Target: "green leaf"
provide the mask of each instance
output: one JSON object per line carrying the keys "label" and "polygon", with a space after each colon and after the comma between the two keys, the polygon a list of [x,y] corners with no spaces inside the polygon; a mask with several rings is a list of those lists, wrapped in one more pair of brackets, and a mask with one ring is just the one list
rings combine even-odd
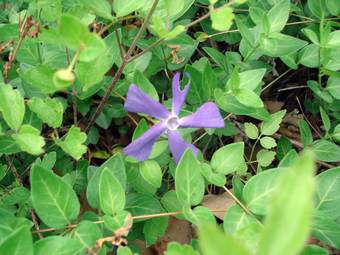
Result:
{"label": "green leaf", "polygon": [[322,212],[324,214],[328,217],[335,220],[340,217],[340,196],[339,192],[340,186],[340,168],[336,167],[323,172],[316,177],[317,187],[316,192],[315,203],[315,207],[318,212]]}
{"label": "green leaf", "polygon": [[311,11],[313,15],[319,18],[320,18],[325,14],[326,10],[326,1],[324,0],[308,0],[308,7],[310,11]]}
{"label": "green leaf", "polygon": [[259,243],[259,248],[258,253],[262,255],[294,255],[299,253],[303,248],[308,237],[312,222],[313,201],[314,181],[314,175],[315,167],[313,155],[310,151],[307,151],[295,162],[291,168],[282,173],[278,181],[277,187],[273,195],[271,203],[269,205],[268,214],[264,223],[264,228]]}
{"label": "green leaf", "polygon": [[329,255],[328,250],[316,245],[309,245],[305,247],[301,253],[301,255]]}
{"label": "green leaf", "polygon": [[218,85],[218,81],[216,76],[212,68],[208,62],[205,62],[203,67],[200,69],[187,65],[185,71],[188,72],[192,80],[188,94],[187,101],[192,104],[197,105],[203,104],[206,101],[211,100],[215,89]]}
{"label": "green leaf", "polygon": [[254,118],[262,120],[269,119],[270,116],[267,110],[263,108],[255,108],[246,106],[238,102],[235,97],[230,95],[226,95],[219,89],[215,89],[214,94],[217,103],[219,107],[223,110],[227,112],[230,112],[236,115],[245,115],[250,116]]}
{"label": "green leaf", "polygon": [[28,107],[29,105],[30,110],[37,114],[40,119],[51,127],[56,128],[60,127],[62,123],[63,117],[64,108],[62,104],[58,99],[54,98],[48,98],[48,97],[44,99],[38,98],[34,98],[28,102]]}
{"label": "green leaf", "polygon": [[216,186],[222,187],[226,182],[226,176],[222,173],[214,173],[210,165],[206,163],[202,163],[201,166],[201,172],[205,179],[210,183],[215,185]]}
{"label": "green leaf", "polygon": [[33,206],[39,217],[44,223],[50,227],[61,228],[70,223],[77,218],[79,212],[80,206],[77,196],[73,189],[58,176],[52,172],[44,169],[39,166],[33,166],[31,170],[30,182],[31,184],[31,194]]}
{"label": "green leaf", "polygon": [[40,131],[30,125],[22,125],[18,133],[13,135],[12,136],[16,142],[22,150],[29,153],[33,155],[38,155],[44,152],[42,148],[45,144],[44,138],[40,135]]}
{"label": "green leaf", "polygon": [[244,150],[244,143],[242,142],[237,142],[239,143],[235,143],[229,144],[220,148],[216,151],[214,153],[211,160],[211,167],[216,171],[219,173],[225,174],[225,175],[233,172],[239,170],[240,166],[244,163],[244,156],[243,158]]}
{"label": "green leaf", "polygon": [[93,208],[98,208],[99,210],[99,181],[101,172],[106,168],[110,169],[114,175],[120,183],[124,190],[126,187],[126,171],[123,159],[121,154],[115,154],[107,160],[98,168],[97,167],[92,175],[91,171],[91,167],[88,168],[88,172],[89,180],[86,192],[87,199],[89,203]]}
{"label": "green leaf", "polygon": [[[255,38],[253,34],[249,29],[242,21],[237,15],[235,18],[235,21],[238,29],[240,30],[240,34],[242,35],[242,40],[245,40],[246,43],[252,45],[252,44],[255,40]],[[261,17],[263,16],[262,14]]]}
{"label": "green leaf", "polygon": [[[166,192],[161,199],[161,202],[164,208],[169,212],[175,211],[179,211],[182,210],[182,207],[179,201],[178,200],[175,190],[170,190]],[[180,215],[176,215],[177,218]]]}
{"label": "green leaf", "polygon": [[5,154],[8,155],[22,151],[21,150],[21,149],[17,143],[16,143],[15,139],[10,136],[6,136],[2,135],[1,137],[0,135],[0,152]]}
{"label": "green leaf", "polygon": [[0,28],[0,41],[18,40],[18,24],[2,24]]}
{"label": "green leaf", "polygon": [[193,224],[198,225],[204,222],[208,222],[213,224],[217,223],[216,222],[215,216],[212,213],[207,207],[201,206],[197,206],[193,209],[192,209],[189,207],[184,206],[183,209],[183,214],[185,218]]}
{"label": "green leaf", "polygon": [[228,88],[232,90],[230,91],[236,92],[240,87],[240,77],[238,69],[240,68],[236,67],[235,67],[232,72],[230,76],[230,79],[228,80],[226,88],[228,89]]}
{"label": "green leaf", "polygon": [[340,99],[340,78],[336,77],[330,77],[327,82],[327,86],[326,89],[334,98],[339,99]]}
{"label": "green leaf", "polygon": [[138,70],[136,70],[136,71],[134,74],[134,82],[141,90],[152,98],[157,101],[159,101],[159,97],[157,91],[150,81],[145,77],[143,73]]}
{"label": "green leaf", "polygon": [[104,168],[104,169],[101,173],[99,181],[99,201],[100,207],[104,213],[111,215],[116,215],[114,214],[124,209],[125,203],[125,194],[124,190],[122,186],[117,179],[113,174],[108,168]]}
{"label": "green leaf", "polygon": [[22,123],[24,116],[25,112],[25,108],[24,99],[23,97],[18,90],[14,89],[11,85],[7,84],[0,83],[0,110],[4,119],[10,128],[14,130],[18,130]]}
{"label": "green leaf", "polygon": [[33,225],[33,223],[29,220],[25,218],[21,217],[14,216],[14,213],[11,213],[7,210],[0,208],[0,216],[1,220],[0,227],[0,244],[8,238],[13,232],[14,235],[14,232],[18,231],[19,228],[23,227],[27,227],[27,229],[30,229]]}
{"label": "green leaf", "polygon": [[7,165],[2,165],[1,163],[0,168],[0,182],[7,174],[8,170]]}
{"label": "green leaf", "polygon": [[337,249],[340,249],[340,227],[337,221],[334,220],[328,217],[321,212],[317,211],[316,212],[313,219],[313,224],[312,235],[321,241],[326,244],[328,244]]}
{"label": "green leaf", "polygon": [[323,108],[320,105],[320,113],[323,124],[326,131],[327,134],[330,129],[331,125],[329,117]]}
{"label": "green leaf", "polygon": [[327,162],[336,162],[340,161],[340,147],[334,143],[326,140],[317,140],[312,144],[312,148],[316,155],[316,158],[319,160]]}
{"label": "green leaf", "polygon": [[124,247],[125,246],[120,246],[117,251],[117,255],[134,255],[130,249],[130,248],[126,246]]}
{"label": "green leaf", "polygon": [[147,220],[144,224],[143,227],[143,231],[147,246],[148,245],[149,246],[155,243],[159,237],[162,237],[165,233],[168,227],[168,225],[169,217],[158,217],[160,218],[155,218]]}
{"label": "green leaf", "polygon": [[70,235],[73,239],[78,240],[81,244],[83,248],[81,249],[88,249],[94,246],[95,246],[97,240],[102,237],[102,234],[100,229],[98,225],[92,222],[88,221],[81,221]]}
{"label": "green leaf", "polygon": [[85,36],[89,34],[88,28],[87,27],[81,20],[74,16],[67,14],[65,14],[61,17],[59,25],[58,32],[61,37],[63,44],[68,47],[75,50],[81,47],[82,44],[84,44],[83,40]]}
{"label": "green leaf", "polygon": [[319,67],[320,63],[320,59],[319,54],[320,50],[319,46],[318,46],[314,44],[309,44],[300,51],[299,50],[298,59],[298,63],[308,67],[313,68]]}
{"label": "green leaf", "polygon": [[130,1],[126,2],[125,0],[115,0],[113,3],[113,8],[118,18],[119,17],[125,16],[128,14],[137,11],[146,5],[147,1],[143,0],[137,1]]}
{"label": "green leaf", "polygon": [[258,174],[254,176],[248,181],[244,187],[243,192],[243,198],[247,207],[254,213],[258,215],[266,215],[267,211],[267,206],[273,192],[276,186],[277,180],[283,169],[270,169],[272,170],[267,170]]}
{"label": "green leaf", "polygon": [[333,48],[338,48],[340,45],[340,32],[339,30],[337,31],[331,32],[329,35],[328,39],[327,46]]}
{"label": "green leaf", "polygon": [[323,100],[328,103],[332,103],[333,101],[333,99],[331,95],[327,90],[323,90],[318,82],[312,80],[308,80],[307,83],[308,87],[312,90],[315,95]]}
{"label": "green leaf", "polygon": [[337,0],[327,0],[326,3],[327,9],[333,16],[337,16],[340,12],[340,7]]}
{"label": "green leaf", "polygon": [[[127,180],[131,187],[132,188],[138,193],[143,194],[151,194],[151,195],[155,194],[158,188],[152,185],[152,182],[144,177],[141,173],[140,168],[140,164],[135,164],[127,168]],[[146,178],[150,178],[150,176],[146,176]]]}
{"label": "green leaf", "polygon": [[147,160],[140,163],[140,168],[139,168],[141,176],[143,177],[145,181],[146,181],[151,185],[156,188],[160,188],[162,180],[162,172],[161,168],[157,162],[153,160]]}
{"label": "green leaf", "polygon": [[176,37],[180,34],[186,30],[186,28],[182,25],[178,25],[173,28],[170,30],[168,22],[168,17],[156,15],[153,15],[152,18],[152,23],[150,26],[150,27],[155,34],[157,34],[157,36],[163,39],[171,39]]}
{"label": "green leaf", "polygon": [[339,124],[337,125],[336,125],[333,131],[332,136],[336,141],[340,141],[340,124]]}
{"label": "green leaf", "polygon": [[59,90],[54,84],[53,77],[56,70],[46,65],[40,64],[35,67],[30,68],[24,72],[20,72],[20,74],[24,81],[26,82],[32,87],[39,90],[40,91],[45,94],[51,94]]}
{"label": "green leaf", "polygon": [[270,119],[264,121],[261,125],[261,134],[264,135],[272,135],[280,128],[280,124],[282,121],[282,120],[286,113],[286,110],[282,110],[270,115]]}
{"label": "green leaf", "polygon": [[115,51],[119,51],[115,43],[117,40],[115,33],[112,33],[106,37],[105,37],[104,41],[106,45],[106,49],[103,54],[92,61],[88,62],[79,62],[76,64],[75,71],[77,77],[82,87],[83,91],[90,91],[91,88],[95,88],[97,84],[103,80],[104,76],[107,72],[113,65],[114,61],[114,57]]}
{"label": "green leaf", "polygon": [[281,0],[281,1],[274,5],[269,11],[267,15],[268,15],[268,19],[270,24],[270,32],[279,32],[283,29],[286,24],[289,17],[290,5],[290,1],[288,0]]}
{"label": "green leaf", "polygon": [[167,249],[164,254],[165,255],[200,255],[200,253],[196,251],[192,248],[192,246],[184,244],[174,243],[176,242],[170,242],[167,247]]}
{"label": "green leaf", "polygon": [[310,28],[306,27],[308,28],[303,28],[302,31],[311,42],[313,42],[314,45],[319,45],[320,43],[319,36],[314,29]]}
{"label": "green leaf", "polygon": [[55,143],[59,146],[67,153],[73,157],[74,159],[79,160],[83,154],[87,151],[87,147],[82,144],[86,141],[87,137],[85,133],[81,132],[80,128],[73,126],[72,126],[67,133],[65,138],[64,140],[60,140],[60,139],[55,140]]}
{"label": "green leaf", "polygon": [[287,154],[291,152],[293,147],[291,142],[287,137],[283,136],[281,136],[278,142],[277,155],[278,159],[281,160],[285,157],[287,156]]}
{"label": "green leaf", "polygon": [[224,216],[223,221],[223,227],[225,232],[232,235],[243,229],[251,224],[257,224],[257,223],[256,219],[252,216],[248,215],[239,205],[232,205],[232,206],[228,208]]}
{"label": "green leaf", "polygon": [[224,54],[223,54],[219,51],[214,48],[204,47],[203,48],[203,49],[212,59],[215,63],[225,71],[227,72],[228,69],[226,59]]}
{"label": "green leaf", "polygon": [[239,88],[242,88],[250,90],[255,90],[259,85],[261,83],[266,71],[266,69],[265,68],[261,68],[259,69],[255,69],[239,73],[240,83]]}
{"label": "green leaf", "polygon": [[210,11],[210,14],[212,22],[212,28],[219,31],[223,31],[227,30],[231,27],[233,19],[234,19],[233,9],[230,7],[226,5],[223,6],[213,10],[213,7]]}
{"label": "green leaf", "polygon": [[244,124],[245,132],[247,136],[251,139],[256,139],[258,138],[259,132],[257,126],[251,123],[247,122],[245,123]]}
{"label": "green leaf", "polygon": [[200,170],[200,165],[193,153],[190,149],[187,149],[178,164],[175,175],[175,180],[176,194],[178,199],[183,206],[197,205],[202,201],[204,193],[204,180],[200,173],[199,168]]}
{"label": "green leaf", "polygon": [[260,140],[260,142],[261,146],[267,149],[269,149],[273,148],[277,146],[275,139],[271,137],[262,137]]}
{"label": "green leaf", "polygon": [[37,255],[46,255],[44,254],[59,255],[61,254],[66,255],[71,255],[78,254],[82,249],[83,248],[81,243],[77,240],[71,239],[67,237],[59,236],[50,236],[43,239],[38,240],[34,245],[34,254]]}
{"label": "green leaf", "polygon": [[256,108],[262,108],[264,105],[260,97],[254,92],[248,89],[238,89],[235,95],[236,99],[241,103],[247,106],[253,107]]}
{"label": "green leaf", "polygon": [[156,198],[150,195],[141,194],[137,193],[129,193],[127,196],[126,205],[125,209],[129,211],[132,215],[136,216],[139,215],[152,214],[159,213],[164,211],[159,202]]}
{"label": "green leaf", "polygon": [[0,254],[3,255],[33,255],[33,246],[31,233],[28,227],[26,226],[21,226],[9,235],[7,237],[4,241],[0,243]]}
{"label": "green leaf", "polygon": [[127,225],[131,223],[131,215],[128,211],[122,210],[118,212],[117,212],[114,217],[111,216],[107,214],[105,214],[102,218],[104,222],[105,227],[109,229],[110,231],[114,232]]}
{"label": "green leaf", "polygon": [[204,255],[222,255],[220,254],[229,255],[249,255],[251,254],[245,247],[242,243],[235,239],[231,236],[227,234],[223,234],[216,226],[208,224],[202,224],[199,229],[199,243]]}
{"label": "green leaf", "polygon": [[114,18],[111,13],[112,9],[110,3],[106,0],[99,0],[95,1],[89,0],[82,0],[82,4],[91,10],[97,15],[104,18],[111,20]]}
{"label": "green leaf", "polygon": [[90,62],[101,56],[105,53],[106,49],[106,45],[103,39],[98,35],[94,33],[89,33],[88,35],[84,36],[82,41],[80,45],[81,49],[78,59],[80,61],[86,62]]}
{"label": "green leaf", "polygon": [[304,148],[305,147],[309,145],[312,144],[313,140],[313,138],[311,130],[308,124],[305,120],[299,120],[298,125],[299,123],[300,134],[301,140],[303,144]]}
{"label": "green leaf", "polygon": [[276,154],[274,151],[270,151],[265,149],[262,149],[257,153],[256,158],[258,162],[261,166],[266,167],[270,165],[274,159]]}
{"label": "green leaf", "polygon": [[271,57],[279,57],[285,55],[290,54],[297,51],[307,45],[307,42],[303,40],[287,35],[279,33],[271,33],[269,37],[267,38],[263,38],[261,41],[261,48],[264,52],[267,55]]}
{"label": "green leaf", "polygon": [[30,197],[30,193],[29,190],[23,187],[18,187],[13,189],[8,193],[3,195],[2,198],[1,203],[2,201],[3,205],[8,205],[23,204],[29,202]]}

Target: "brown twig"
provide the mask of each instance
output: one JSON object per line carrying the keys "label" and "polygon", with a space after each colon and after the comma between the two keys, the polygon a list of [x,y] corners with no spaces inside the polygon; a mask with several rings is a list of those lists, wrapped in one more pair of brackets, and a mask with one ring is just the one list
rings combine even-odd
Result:
{"label": "brown twig", "polygon": [[8,59],[8,60],[4,65],[3,69],[3,73],[4,79],[7,84],[8,80],[8,76],[13,63],[15,60],[18,52],[21,46],[23,41],[28,33],[30,28],[35,24],[32,20],[32,17],[30,16],[28,17],[26,17],[22,23],[19,22],[19,39],[17,44],[13,52],[10,52]]}
{"label": "brown twig", "polygon": [[250,210],[235,196],[229,189],[224,186],[222,186],[222,187],[231,198],[244,210],[244,212],[251,216],[256,220],[258,224],[262,225],[262,224]]}
{"label": "brown twig", "polygon": [[122,62],[119,68],[113,78],[113,80],[111,84],[108,88],[105,94],[96,110],[85,129],[85,132],[87,132],[95,122],[98,117],[101,113],[109,98],[116,84],[120,78],[126,65],[134,50],[138,42],[142,35],[145,31],[153,13],[159,1],[160,0],[154,0],[153,3],[145,20],[138,32],[127,52],[124,57]]}
{"label": "brown twig", "polygon": [[[14,164],[14,157],[11,161],[8,156],[6,156],[6,160],[8,163],[10,169],[11,169],[14,176],[18,182],[19,186],[24,187],[23,181],[16,168]],[[37,218],[33,209],[28,210],[30,211],[31,217],[35,227],[36,231],[39,231],[39,224]],[[37,233],[40,239],[44,238],[43,237],[41,233]]]}
{"label": "brown twig", "polygon": [[[157,218],[162,217],[171,216],[175,216],[184,213],[181,211],[174,211],[176,212],[158,213],[154,214],[150,214],[134,216],[131,217],[132,220],[145,219]],[[42,229],[35,231],[32,232],[32,234],[36,234],[40,233],[51,232],[57,230],[59,230],[55,228],[45,228],[47,229]],[[77,224],[71,224],[73,225],[68,225],[64,228],[67,229],[72,229],[77,227],[79,225]],[[225,207],[224,209],[212,209],[209,211],[214,212],[224,212],[226,211]],[[95,221],[92,223],[98,224],[102,224],[105,222],[102,220],[98,220],[100,221]]]}
{"label": "brown twig", "polygon": [[[71,94],[72,98],[72,103],[73,113],[73,117],[74,125],[76,126],[78,125],[77,114],[77,101],[75,85],[73,83],[72,88]],[[66,48],[66,52],[67,62],[69,66],[71,62],[68,48]]]}

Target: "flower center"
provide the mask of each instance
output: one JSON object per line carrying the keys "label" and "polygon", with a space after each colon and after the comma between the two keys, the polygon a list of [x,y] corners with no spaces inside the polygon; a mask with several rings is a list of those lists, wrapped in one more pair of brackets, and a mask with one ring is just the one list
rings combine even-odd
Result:
{"label": "flower center", "polygon": [[167,128],[170,130],[176,130],[179,126],[179,120],[177,116],[170,116],[167,120]]}

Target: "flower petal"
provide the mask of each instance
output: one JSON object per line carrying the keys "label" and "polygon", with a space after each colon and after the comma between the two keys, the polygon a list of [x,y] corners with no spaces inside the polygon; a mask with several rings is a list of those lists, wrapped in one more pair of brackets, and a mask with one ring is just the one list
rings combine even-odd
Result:
{"label": "flower petal", "polygon": [[208,102],[199,107],[194,113],[188,116],[184,117],[179,120],[180,127],[185,128],[220,128],[224,127],[224,121],[222,117],[216,104],[212,103],[213,102]]}
{"label": "flower petal", "polygon": [[127,99],[124,105],[125,110],[130,112],[141,113],[147,114],[153,117],[161,119],[165,119],[169,116],[169,112],[167,110],[163,105],[151,98],[142,91],[134,84],[132,84],[129,88],[127,95]]}
{"label": "flower petal", "polygon": [[173,156],[176,163],[178,163],[181,157],[187,148],[191,148],[195,155],[197,155],[198,151],[198,149],[193,145],[186,142],[177,131],[174,131],[168,130],[168,142],[170,150]]}
{"label": "flower petal", "polygon": [[138,160],[142,161],[146,160],[149,156],[152,150],[153,145],[159,137],[165,130],[166,126],[164,122],[160,122],[152,127],[142,135],[131,143],[126,147],[123,150],[125,154],[134,158]]}
{"label": "flower petal", "polygon": [[180,74],[178,71],[173,78],[172,83],[172,92],[173,96],[172,105],[172,114],[178,117],[181,110],[181,108],[184,103],[189,89],[190,81],[186,84],[183,90],[180,89]]}

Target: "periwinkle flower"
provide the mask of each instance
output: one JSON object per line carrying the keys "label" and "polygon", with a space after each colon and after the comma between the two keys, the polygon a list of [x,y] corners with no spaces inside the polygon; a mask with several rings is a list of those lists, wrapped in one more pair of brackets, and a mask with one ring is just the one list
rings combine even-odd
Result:
{"label": "periwinkle flower", "polygon": [[218,108],[214,103],[210,102],[205,103],[201,106],[191,115],[181,118],[179,116],[183,104],[184,104],[189,88],[190,80],[183,90],[180,89],[180,73],[176,73],[172,82],[172,92],[173,96],[171,113],[161,104],[151,98],[143,92],[134,84],[130,85],[127,95],[127,99],[123,107],[129,112],[142,113],[149,115],[160,120],[161,121],[153,126],[141,136],[128,145],[124,150],[124,153],[138,160],[143,161],[148,158],[156,141],[163,133],[167,133],[169,148],[177,164],[185,150],[189,147],[197,156],[198,149],[193,145],[186,142],[177,130],[180,128],[220,128],[224,127],[224,121],[220,114]]}

